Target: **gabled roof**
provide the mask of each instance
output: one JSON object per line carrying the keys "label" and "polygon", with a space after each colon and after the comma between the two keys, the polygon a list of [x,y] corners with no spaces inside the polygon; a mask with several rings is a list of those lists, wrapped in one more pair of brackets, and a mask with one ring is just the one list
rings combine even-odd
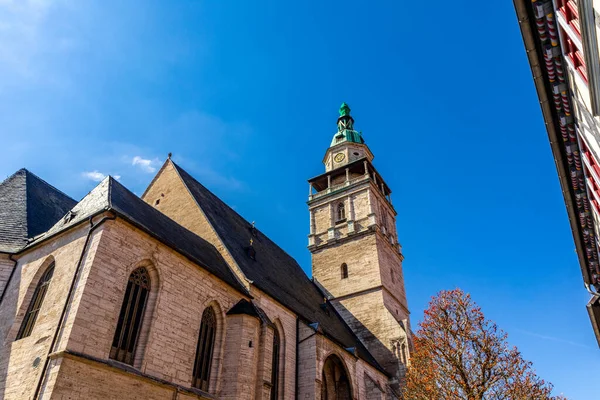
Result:
{"label": "gabled roof", "polygon": [[0,184],[0,252],[14,253],[24,247],[29,239],[41,234],[47,230],[78,202],[47,183],[37,176],[25,169],[21,169]]}
{"label": "gabled roof", "polygon": [[113,211],[119,216],[194,262],[242,293],[247,294],[246,290],[236,278],[219,252],[213,245],[175,222],[142,200],[109,175],[104,180],[78,203],[43,236],[31,243],[28,247],[34,246],[41,241],[46,239],[86,220],[90,217],[106,211]]}
{"label": "gabled roof", "polygon": [[[347,348],[356,347],[358,356],[383,372],[383,370],[364,346],[331,305],[324,301],[324,296],[317,287],[307,276],[295,260],[266,236],[197,181],[177,164],[173,163],[182,180],[202,210],[220,238],[246,277],[252,281],[255,286],[295,313],[307,323],[319,323],[325,335]],[[252,239],[252,249],[250,249],[250,239]]]}

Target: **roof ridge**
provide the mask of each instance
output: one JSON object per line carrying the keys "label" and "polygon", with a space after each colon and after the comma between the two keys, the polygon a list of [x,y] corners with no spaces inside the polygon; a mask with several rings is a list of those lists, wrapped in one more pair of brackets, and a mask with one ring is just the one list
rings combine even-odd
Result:
{"label": "roof ridge", "polygon": [[248,222],[244,217],[231,207],[225,202],[223,201],[214,193],[204,185],[196,179],[184,169],[180,166],[171,160],[171,161],[178,171],[181,170],[198,184],[201,186],[213,196],[218,199],[228,208],[240,217],[245,221]]}
{"label": "roof ridge", "polygon": [[[183,171],[187,175],[206,190],[210,194],[217,199],[231,211],[241,218],[245,222],[252,226],[252,224],[243,216],[230,206],[218,196],[196,179],[184,169],[173,161],[169,160],[173,163],[179,174],[179,170]],[[258,228],[254,227],[257,232],[261,233],[263,237],[269,241],[283,252],[291,259],[303,270],[302,267],[293,256],[292,256],[285,250],[275,242],[267,235],[262,231]],[[304,273],[304,274],[309,282],[310,278]],[[184,184],[187,188],[187,185],[184,180]]]}
{"label": "roof ridge", "polygon": [[5,178],[0,184],[1,185],[5,183],[9,180],[16,176],[18,174],[24,172],[24,173],[29,172],[26,168],[21,168]]}
{"label": "roof ridge", "polygon": [[[227,265],[237,280],[245,287],[248,283],[252,283],[252,281],[243,270],[236,259],[231,249],[210,220],[210,219],[198,200],[193,194],[191,189],[182,175],[182,172],[191,177],[192,176],[171,160],[171,158],[168,158],[163,166],[156,176],[155,179],[169,162],[173,165],[175,172],[189,195],[197,206],[199,211],[203,216],[219,241],[233,262],[232,265]],[[196,183],[201,186],[212,195],[216,197],[215,195],[202,185],[198,181],[194,179]],[[239,272],[238,273],[232,271],[235,269]],[[238,274],[242,276],[238,276]]]}
{"label": "roof ridge", "polygon": [[115,181],[115,180],[110,174],[108,177],[108,186],[107,191],[108,189],[107,197],[107,201],[108,205],[107,208],[109,209],[113,209],[112,200],[112,187]]}
{"label": "roof ridge", "polygon": [[37,180],[61,194],[73,201],[77,202],[75,199],[70,196],[46,181],[34,173],[25,168],[23,168],[20,170],[16,172],[24,171],[26,174],[26,179],[30,177],[37,179]]}

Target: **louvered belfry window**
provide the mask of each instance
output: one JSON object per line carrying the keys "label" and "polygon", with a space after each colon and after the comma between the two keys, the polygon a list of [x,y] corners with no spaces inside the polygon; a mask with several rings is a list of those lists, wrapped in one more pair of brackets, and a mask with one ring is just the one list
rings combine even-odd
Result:
{"label": "louvered belfry window", "polygon": [[216,328],[216,316],[213,307],[208,307],[203,313],[199,336],[193,373],[193,386],[207,392],[209,387],[210,373],[215,340]]}
{"label": "louvered belfry window", "polygon": [[24,318],[16,338],[18,340],[30,336],[35,325],[39,311],[42,306],[49,285],[53,275],[55,264],[53,261],[43,275],[37,285],[27,311]]}
{"label": "louvered belfry window", "polygon": [[150,278],[148,272],[145,267],[140,267],[132,272],[129,278],[122,306],[120,312],[116,330],[110,353],[110,358],[132,365],[134,361],[136,347],[142,325],[145,310],[150,290]]}

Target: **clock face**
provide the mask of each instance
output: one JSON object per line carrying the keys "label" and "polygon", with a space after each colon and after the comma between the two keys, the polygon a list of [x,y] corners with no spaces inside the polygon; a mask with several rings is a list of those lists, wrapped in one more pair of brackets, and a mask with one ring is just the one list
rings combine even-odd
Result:
{"label": "clock face", "polygon": [[342,162],[345,158],[345,154],[343,153],[337,153],[334,157],[334,161],[338,163]]}

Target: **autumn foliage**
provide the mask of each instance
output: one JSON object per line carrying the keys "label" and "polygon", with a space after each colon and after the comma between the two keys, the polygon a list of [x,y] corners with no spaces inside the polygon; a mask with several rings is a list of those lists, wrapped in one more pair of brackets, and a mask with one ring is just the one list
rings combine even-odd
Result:
{"label": "autumn foliage", "polygon": [[472,301],[470,296],[459,289],[449,291],[442,291],[431,301],[418,331],[413,338],[413,349],[407,374],[404,395],[404,400],[481,400],[485,399],[514,400],[563,399],[551,396],[552,385],[542,380],[534,373],[531,363],[523,359],[519,351],[514,347],[510,348],[506,341],[507,335],[497,327],[495,323],[485,318],[480,308]]}

